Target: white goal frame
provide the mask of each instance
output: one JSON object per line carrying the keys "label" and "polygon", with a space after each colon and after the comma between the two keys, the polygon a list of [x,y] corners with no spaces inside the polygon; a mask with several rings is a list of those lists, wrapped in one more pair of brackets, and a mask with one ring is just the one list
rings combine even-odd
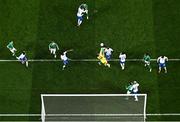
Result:
{"label": "white goal frame", "polygon": [[104,116],[114,117],[125,116],[139,116],[143,115],[144,117],[144,122],[146,121],[146,114],[147,98],[147,94],[136,94],[138,96],[144,96],[144,103],[143,114],[46,114],[45,106],[44,105],[44,101],[43,97],[52,97],[50,96],[55,97],[68,96],[73,97],[80,96],[84,97],[83,96],[87,97],[87,96],[91,97],[92,96],[97,96],[101,97],[106,96],[113,97],[113,96],[115,97],[120,96],[118,97],[125,96],[135,96],[135,94],[45,94],[41,94],[41,118],[42,122],[45,122],[45,116],[72,116],[70,117],[75,116],[101,116],[99,117]]}

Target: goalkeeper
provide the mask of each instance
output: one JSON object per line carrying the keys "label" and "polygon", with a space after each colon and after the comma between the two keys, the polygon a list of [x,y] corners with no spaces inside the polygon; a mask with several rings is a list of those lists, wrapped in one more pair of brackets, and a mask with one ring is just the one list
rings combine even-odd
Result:
{"label": "goalkeeper", "polygon": [[104,43],[102,43],[100,44],[101,48],[97,58],[99,59],[99,60],[98,64],[101,65],[101,63],[104,64],[104,65],[109,67],[110,69],[110,65],[107,60],[105,56],[105,52],[106,46],[105,48]]}
{"label": "goalkeeper", "polygon": [[101,63],[110,68],[110,65],[104,55],[100,54],[99,55],[97,58],[100,60]]}
{"label": "goalkeeper", "polygon": [[81,4],[78,9],[77,16],[77,20],[78,20],[77,24],[78,28],[82,23],[83,19],[83,17],[86,13],[87,20],[89,18],[88,15],[88,5],[86,4]]}
{"label": "goalkeeper", "polygon": [[151,73],[152,69],[150,63],[151,59],[149,54],[147,53],[145,53],[143,59],[143,60],[145,64],[145,68],[146,67],[146,65]]}

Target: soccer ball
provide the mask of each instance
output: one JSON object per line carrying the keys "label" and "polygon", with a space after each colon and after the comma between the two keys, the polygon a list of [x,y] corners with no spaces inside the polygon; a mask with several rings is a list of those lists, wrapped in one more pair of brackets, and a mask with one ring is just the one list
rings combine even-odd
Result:
{"label": "soccer ball", "polygon": [[101,43],[100,46],[103,47],[104,45],[104,43]]}

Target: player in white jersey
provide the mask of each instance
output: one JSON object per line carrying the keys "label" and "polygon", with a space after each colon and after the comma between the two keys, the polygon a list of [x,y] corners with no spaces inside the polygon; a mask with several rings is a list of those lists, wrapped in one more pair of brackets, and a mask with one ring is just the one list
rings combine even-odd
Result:
{"label": "player in white jersey", "polygon": [[137,96],[138,91],[139,83],[136,82],[138,81],[134,81],[132,86],[133,90],[133,94],[135,94],[135,101],[138,101],[138,97]]}
{"label": "player in white jersey", "polygon": [[105,49],[105,53],[107,61],[110,61],[113,50],[113,49],[108,47],[108,48]]}
{"label": "player in white jersey", "polygon": [[21,55],[19,57],[15,57],[20,61],[21,61],[21,63],[26,65],[27,68],[28,66],[28,59],[27,59],[25,51],[23,51]]}
{"label": "player in white jersey", "polygon": [[124,52],[121,52],[119,56],[120,62],[120,64],[123,71],[125,68],[126,55]]}
{"label": "player in white jersey", "polygon": [[165,56],[160,56],[157,60],[157,62],[159,66],[159,73],[160,73],[162,68],[164,68],[166,74],[167,72],[166,63],[168,60],[169,59]]}
{"label": "player in white jersey", "polygon": [[72,49],[70,50],[68,50],[64,52],[63,53],[60,57],[63,62],[63,66],[62,70],[66,69],[65,68],[69,63],[69,59],[66,54],[68,54],[66,53],[74,50]]}
{"label": "player in white jersey", "polygon": [[77,15],[77,19],[78,23],[77,21],[77,26],[80,26],[81,25],[83,20],[83,17],[86,13],[87,19],[89,18],[88,15],[88,8],[87,4],[81,4],[78,9]]}

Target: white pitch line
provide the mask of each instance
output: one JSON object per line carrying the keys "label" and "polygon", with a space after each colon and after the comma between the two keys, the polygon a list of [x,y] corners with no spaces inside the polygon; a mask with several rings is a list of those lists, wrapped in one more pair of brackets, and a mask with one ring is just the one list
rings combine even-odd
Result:
{"label": "white pitch line", "polygon": [[[113,117],[128,116],[142,116],[145,114],[46,114],[46,116],[52,117],[57,116],[66,117],[68,116],[73,117],[77,117],[75,116],[80,117],[78,116],[85,117],[93,116],[106,117]],[[34,117],[41,116],[41,114],[0,114],[0,117]],[[163,114],[159,113],[148,113],[150,114],[146,114],[146,116],[180,116],[180,113],[161,113]]]}
{"label": "white pitch line", "polygon": [[[30,59],[27,61],[32,62],[58,62],[63,60],[57,59]],[[100,60],[96,59],[70,59],[70,61],[77,62],[96,62]],[[17,62],[20,60],[11,60],[1,59],[0,62]],[[126,59],[126,61],[133,62],[142,61],[142,59]],[[169,59],[169,61],[180,61],[180,59]],[[114,62],[119,61],[119,59],[111,59],[110,61]],[[151,61],[155,61],[158,59],[151,59]]]}

